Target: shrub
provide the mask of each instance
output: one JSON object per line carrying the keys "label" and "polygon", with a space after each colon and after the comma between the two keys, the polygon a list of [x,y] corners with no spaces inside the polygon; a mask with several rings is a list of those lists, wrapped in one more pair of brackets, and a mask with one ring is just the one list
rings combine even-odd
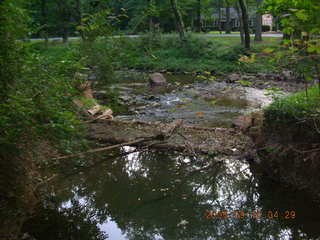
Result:
{"label": "shrub", "polygon": [[48,140],[56,146],[66,151],[72,150],[80,141],[76,140],[79,135],[80,122],[77,118],[76,111],[73,104],[73,96],[78,94],[76,89],[77,81],[73,78],[74,74],[81,67],[74,52],[70,51],[65,53],[62,60],[41,56],[34,52],[28,55],[23,63],[22,72],[14,87],[7,92],[7,100],[0,105],[0,125],[5,130],[0,135],[0,153],[9,150],[15,151],[23,141],[32,141],[36,139],[43,139]]}
{"label": "shrub", "polygon": [[278,99],[268,107],[265,111],[265,117],[267,123],[274,123],[283,124],[300,122],[306,119],[311,118],[320,118],[320,88],[315,86],[310,88],[306,91],[303,91],[287,97]]}

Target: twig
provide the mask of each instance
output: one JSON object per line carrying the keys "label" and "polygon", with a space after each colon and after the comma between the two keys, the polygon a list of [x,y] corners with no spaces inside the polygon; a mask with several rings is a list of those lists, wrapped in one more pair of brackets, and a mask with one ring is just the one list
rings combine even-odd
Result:
{"label": "twig", "polygon": [[290,149],[297,153],[298,153],[302,154],[315,152],[320,151],[320,148],[316,148],[308,150],[299,150],[295,148],[291,145],[289,145]]}
{"label": "twig", "polygon": [[114,145],[106,147],[94,149],[84,152],[76,154],[64,156],[58,157],[53,160],[59,160],[66,159],[74,157],[78,157],[89,153],[94,153],[111,150],[117,148],[125,146],[128,146],[136,144],[153,139],[153,137],[149,137],[151,138],[142,138],[132,141],[131,141],[124,143]]}
{"label": "twig", "polygon": [[[317,124],[316,119],[313,118],[314,126],[317,133],[320,134],[320,130]],[[320,83],[320,80],[319,81]]]}

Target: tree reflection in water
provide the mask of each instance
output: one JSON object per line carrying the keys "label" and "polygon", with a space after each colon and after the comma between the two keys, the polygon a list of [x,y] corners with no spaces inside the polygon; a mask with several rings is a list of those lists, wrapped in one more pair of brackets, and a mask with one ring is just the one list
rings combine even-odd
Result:
{"label": "tree reflection in water", "polygon": [[[248,165],[242,161],[225,157],[202,156],[192,157],[184,156],[179,153],[149,151],[147,152],[136,152],[120,158],[102,155],[97,155],[92,159],[85,159],[80,166],[84,167],[83,172],[78,174],[71,174],[70,169],[79,171],[79,166],[68,166],[64,168],[64,175],[56,183],[54,193],[54,200],[60,208],[66,203],[72,203],[72,207],[80,205],[85,206],[92,214],[96,223],[102,223],[110,219],[115,222],[129,240],[147,240],[164,239],[168,240],[189,239],[287,239],[299,235],[301,239],[312,239],[320,236],[318,230],[302,228],[303,219],[295,220],[269,219],[263,215],[259,220],[248,214],[242,218],[228,218],[206,219],[207,210],[221,211],[226,210],[230,216],[235,216],[233,212],[242,210],[246,212],[259,211],[264,213],[270,210],[285,210],[278,206],[280,197],[271,194],[273,189],[264,188],[251,173]],[[132,148],[124,148],[112,154],[116,155],[133,149]],[[284,206],[288,200],[284,197],[280,201]],[[294,203],[291,208],[299,212]],[[313,219],[319,224],[319,216]],[[104,160],[98,165],[96,161]],[[302,233],[301,229],[307,231]]]}

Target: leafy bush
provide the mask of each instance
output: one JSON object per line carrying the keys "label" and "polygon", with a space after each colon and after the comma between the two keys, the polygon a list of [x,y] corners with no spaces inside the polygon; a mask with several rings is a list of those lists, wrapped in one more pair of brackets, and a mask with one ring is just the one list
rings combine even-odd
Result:
{"label": "leafy bush", "polygon": [[238,61],[240,56],[248,54],[248,52],[243,46],[239,45],[238,46],[234,46],[230,48],[222,50],[219,54],[218,52],[217,58],[223,60],[223,61],[236,62]]}
{"label": "leafy bush", "polygon": [[91,68],[93,68],[95,73],[100,81],[101,84],[104,84],[109,80],[114,68],[113,62],[115,61],[113,60],[118,54],[118,49],[114,46],[114,42],[110,41],[107,39],[102,39],[93,44],[88,44],[84,42],[80,44],[80,53],[83,59],[85,64]]}
{"label": "leafy bush", "polygon": [[309,118],[320,118],[320,91],[319,87],[314,86],[306,91],[303,91],[287,97],[278,99],[267,108],[265,112],[266,123],[276,123],[280,124],[295,123],[299,121],[302,121]]}
{"label": "leafy bush", "polygon": [[71,150],[79,141],[72,141],[79,136],[80,121],[77,118],[76,111],[72,100],[74,95],[78,94],[76,87],[78,85],[77,80],[73,78],[75,72],[81,68],[81,64],[77,60],[78,56],[74,52],[69,50],[63,57],[63,60],[60,59],[41,56],[34,52],[26,57],[22,67],[22,73],[19,78],[14,87],[7,92],[7,99],[0,106],[0,125],[4,130],[0,136],[0,152],[17,149],[21,141],[32,141],[36,139],[44,139],[49,140],[57,146],[63,146],[63,150]]}

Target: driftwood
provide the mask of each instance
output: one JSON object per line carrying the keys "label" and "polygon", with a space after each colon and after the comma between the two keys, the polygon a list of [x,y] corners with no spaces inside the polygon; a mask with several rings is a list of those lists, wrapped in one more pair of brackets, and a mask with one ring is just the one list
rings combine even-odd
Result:
{"label": "driftwood", "polygon": [[252,147],[252,143],[250,139],[239,131],[231,128],[208,128],[190,125],[182,125],[182,121],[167,124],[136,121],[106,120],[98,120],[88,125],[89,134],[88,138],[99,142],[115,144],[123,144],[140,139],[147,139],[149,140],[130,144],[130,146],[148,146],[154,148],[168,150],[174,150],[189,153],[210,153],[226,155],[239,155],[246,154]]}
{"label": "driftwood", "polygon": [[[107,151],[125,146],[131,146],[135,145],[140,144],[147,141],[154,140],[160,140],[164,141],[166,139],[171,137],[171,136],[176,130],[178,128],[182,125],[183,122],[184,121],[180,120],[171,125],[168,130],[164,131],[161,132],[155,135],[141,138],[134,140],[110,146],[100,148],[92,149],[88,151],[76,154],[58,157],[54,159],[56,160],[60,160],[65,159],[82,156],[90,153],[94,153]],[[149,144],[150,147],[153,144]]]}
{"label": "driftwood", "polygon": [[247,154],[252,148],[251,140],[240,132],[234,129],[218,128],[208,128],[189,125],[183,125],[183,121],[179,120],[169,124],[134,121],[104,120],[97,120],[93,123],[88,123],[89,135],[89,139],[105,143],[114,144],[114,145],[93,149],[85,152],[55,158],[55,160],[60,160],[83,156],[88,154],[108,151],[125,146],[147,147],[165,150],[173,150],[183,152],[192,155],[199,153],[207,154],[212,153],[216,155],[240,155]]}
{"label": "driftwood", "polygon": [[143,138],[124,143],[114,145],[100,148],[92,149],[88,151],[77,154],[70,155],[58,157],[54,159],[56,160],[60,160],[69,158],[78,157],[85,155],[85,154],[94,153],[106,151],[121,147],[125,146],[129,146],[140,143],[147,140],[148,139]]}
{"label": "driftwood", "polygon": [[[88,109],[85,110],[86,113],[90,115],[90,116],[95,119],[92,121],[99,119],[113,119],[112,113],[113,114],[112,110],[101,105],[97,103],[93,96],[93,91],[91,87],[91,82],[87,81],[86,82],[82,82],[78,87],[78,88],[81,92],[82,97],[89,100],[92,100],[95,104]],[[74,104],[83,110],[84,107],[85,109],[85,105],[84,102],[79,99],[74,99]],[[79,73],[77,75],[76,73],[76,78],[81,78],[86,77]]]}

